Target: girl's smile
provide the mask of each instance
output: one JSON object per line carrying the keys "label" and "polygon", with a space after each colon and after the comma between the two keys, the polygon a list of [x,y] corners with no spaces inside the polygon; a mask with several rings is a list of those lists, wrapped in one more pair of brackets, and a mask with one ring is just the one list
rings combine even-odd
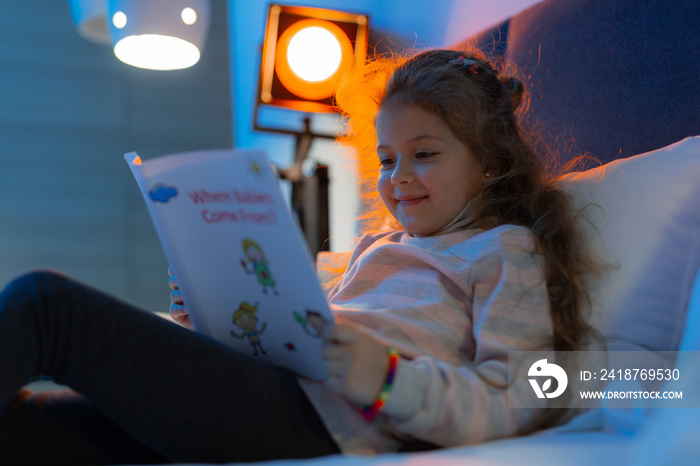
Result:
{"label": "girl's smile", "polygon": [[402,207],[404,207],[417,204],[424,200],[428,198],[427,194],[426,196],[412,197],[399,196],[396,199]]}
{"label": "girl's smile", "polygon": [[401,105],[382,108],[378,114],[375,123],[378,145],[377,149],[380,165],[378,184],[379,194],[389,211],[410,234],[427,235],[437,232],[458,216],[468,203],[481,189],[484,173],[482,165],[467,146],[453,134],[450,128],[439,116],[413,105]]}

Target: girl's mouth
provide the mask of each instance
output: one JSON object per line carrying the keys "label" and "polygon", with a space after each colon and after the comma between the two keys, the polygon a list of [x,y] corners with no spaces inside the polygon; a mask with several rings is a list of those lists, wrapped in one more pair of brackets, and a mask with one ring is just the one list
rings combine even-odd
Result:
{"label": "girl's mouth", "polygon": [[406,197],[398,198],[396,199],[401,206],[409,206],[417,204],[428,198],[427,194],[426,196],[412,197]]}

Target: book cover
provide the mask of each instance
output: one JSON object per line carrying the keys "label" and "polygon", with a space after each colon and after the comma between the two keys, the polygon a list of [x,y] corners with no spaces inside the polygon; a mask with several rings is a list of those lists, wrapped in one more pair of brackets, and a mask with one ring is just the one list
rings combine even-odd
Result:
{"label": "book cover", "polygon": [[320,353],[322,346],[321,331],[334,322],[324,294],[318,282],[312,261],[300,230],[281,192],[277,175],[262,151],[226,149],[190,152],[143,160],[135,153],[128,153],[125,157],[140,187],[165,254],[172,267],[195,329],[252,357],[291,369],[306,377],[322,380],[327,375]]}

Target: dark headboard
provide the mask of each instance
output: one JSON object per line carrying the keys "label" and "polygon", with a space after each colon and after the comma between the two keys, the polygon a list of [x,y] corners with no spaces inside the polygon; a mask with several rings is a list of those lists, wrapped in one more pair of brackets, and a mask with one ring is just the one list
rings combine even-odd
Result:
{"label": "dark headboard", "polygon": [[[477,44],[487,55],[504,56],[516,67],[518,76],[526,83],[531,93],[529,108],[524,118],[526,124],[537,123],[546,144],[561,153],[562,161],[586,151],[603,163],[656,149],[690,136],[700,135],[700,0],[546,0],[516,15],[498,27],[480,34],[476,39]],[[575,140],[574,152],[568,149]]]}

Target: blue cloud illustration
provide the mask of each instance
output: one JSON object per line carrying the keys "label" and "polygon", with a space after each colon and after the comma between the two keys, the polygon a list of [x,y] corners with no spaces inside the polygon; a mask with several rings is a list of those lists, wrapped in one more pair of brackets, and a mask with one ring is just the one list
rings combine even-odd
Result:
{"label": "blue cloud illustration", "polygon": [[153,187],[149,193],[149,197],[155,202],[159,202],[166,203],[172,198],[177,197],[177,190],[175,187],[171,187],[162,185],[157,185]]}

